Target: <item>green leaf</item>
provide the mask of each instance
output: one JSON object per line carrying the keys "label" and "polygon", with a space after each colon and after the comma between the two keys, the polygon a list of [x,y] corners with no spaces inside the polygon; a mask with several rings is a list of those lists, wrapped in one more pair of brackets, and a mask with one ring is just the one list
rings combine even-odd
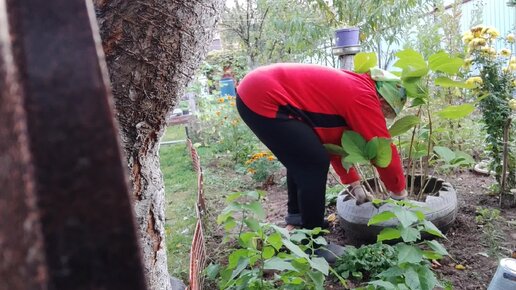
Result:
{"label": "green leaf", "polygon": [[460,158],[459,157],[464,159],[463,164],[475,164],[475,161],[473,157],[467,153],[462,151],[455,151],[456,158]]}
{"label": "green leaf", "polygon": [[377,155],[378,141],[378,137],[375,137],[368,142],[367,143],[365,147],[365,156],[367,160],[371,160],[374,159]]}
{"label": "green leaf", "polygon": [[307,274],[314,283],[315,287],[316,290],[324,290],[324,275],[320,272],[313,272],[311,271],[307,273]]}
{"label": "green leaf", "polygon": [[210,264],[204,271],[206,275],[210,280],[214,280],[217,276],[219,274],[220,268],[220,264],[214,264],[210,263]]}
{"label": "green leaf", "polygon": [[317,270],[325,275],[325,276],[328,275],[329,271],[329,265],[327,261],[323,258],[319,257],[314,257],[311,259],[309,259],[309,262],[312,268]]}
{"label": "green leaf", "polygon": [[353,164],[346,161],[345,158],[341,158],[341,163],[344,169],[348,172],[349,172],[349,169],[354,166],[353,165]]}
{"label": "green leaf", "polygon": [[402,69],[401,79],[403,80],[411,78],[419,78],[427,75],[429,70],[425,60],[421,54],[411,49],[405,49],[395,54],[400,59],[393,65]]}
{"label": "green leaf", "polygon": [[395,123],[389,128],[389,132],[392,137],[394,137],[402,134],[406,132],[412,128],[420,123],[420,118],[416,116],[412,115],[408,115],[401,118],[395,121]]}
{"label": "green leaf", "polygon": [[344,157],[348,155],[341,146],[340,146],[333,144],[324,144],[325,149],[331,154],[343,156]]}
{"label": "green leaf", "polygon": [[425,214],[421,211],[414,211],[414,212],[418,218],[419,221],[422,221],[426,219],[426,218]]}
{"label": "green leaf", "polygon": [[452,160],[456,158],[456,154],[453,151],[446,147],[438,146],[434,146],[433,149],[446,163],[450,163]]}
{"label": "green leaf", "polygon": [[275,249],[271,246],[265,246],[263,249],[262,255],[264,259],[268,259],[273,257],[274,256],[276,252]]}
{"label": "green leaf", "polygon": [[264,269],[269,270],[274,270],[283,271],[287,270],[292,271],[296,271],[296,270],[289,261],[276,257],[272,257],[272,258],[265,261],[264,264]]}
{"label": "green leaf", "polygon": [[418,221],[418,216],[413,212],[405,208],[401,207],[393,207],[392,211],[396,216],[400,223],[404,228],[409,227],[413,224]]}
{"label": "green leaf", "polygon": [[255,232],[246,232],[239,235],[239,241],[241,246],[243,247],[256,249],[256,239],[254,238],[258,237],[257,233]]}
{"label": "green leaf", "polygon": [[260,219],[264,219],[266,216],[266,214],[260,202],[258,201],[254,201],[250,203],[244,206],[244,207],[248,209],[252,212]]}
{"label": "green leaf", "polygon": [[367,160],[364,153],[366,144],[366,140],[358,133],[353,131],[345,131],[342,136],[341,140],[344,151],[351,156],[360,156],[364,159]]}
{"label": "green leaf", "polygon": [[353,155],[351,154],[349,155],[343,159],[343,162],[351,164],[366,164],[370,162],[365,156],[359,155]]}
{"label": "green leaf", "polygon": [[472,83],[467,83],[464,81],[459,81],[453,80],[447,77],[438,77],[434,80],[435,85],[446,88],[452,87],[468,89],[472,89],[476,87],[476,85]]}
{"label": "green leaf", "polygon": [[301,249],[301,248],[290,241],[286,239],[283,239],[283,243],[285,247],[291,251],[291,252],[297,256],[302,258],[309,259],[308,255],[302,250]]}
{"label": "green leaf", "polygon": [[357,54],[356,54],[354,58],[354,71],[357,73],[364,73],[368,72],[371,68],[377,66],[377,58],[376,53],[372,52],[361,52]]}
{"label": "green leaf", "polygon": [[248,227],[250,229],[256,232],[260,229],[260,227],[259,223],[256,219],[252,218],[246,218],[244,221],[244,222]]}
{"label": "green leaf", "polygon": [[441,72],[446,73],[450,75],[455,75],[464,64],[464,60],[460,58],[456,57],[451,57],[447,52],[442,51],[437,53],[430,56],[428,60],[429,68],[436,72]]}
{"label": "green leaf", "polygon": [[463,104],[459,105],[455,105],[449,106],[445,108],[439,112],[437,114],[443,118],[448,119],[459,119],[467,116],[471,114],[475,109],[475,107],[471,104]]}
{"label": "green leaf", "polygon": [[394,266],[380,273],[378,276],[384,278],[388,278],[401,276],[403,274],[403,270],[398,266]]}
{"label": "green leaf", "polygon": [[406,227],[408,228],[402,228],[401,231],[401,237],[405,243],[415,242],[421,238],[420,232],[418,230],[411,227]]}
{"label": "green leaf", "polygon": [[439,254],[434,251],[423,250],[422,252],[424,257],[427,259],[431,260],[435,260],[442,259],[443,256]]}
{"label": "green leaf", "polygon": [[224,223],[224,228],[226,232],[230,232],[229,231],[237,226],[237,224],[234,218],[233,217],[229,217]]}
{"label": "green leaf", "polygon": [[398,229],[394,228],[384,228],[377,237],[377,241],[380,242],[388,240],[392,240],[397,239],[401,237],[401,233]]}
{"label": "green leaf", "polygon": [[273,233],[267,238],[267,242],[275,249],[279,251],[279,250],[283,245],[282,238],[280,234],[276,232],[274,233]]}
{"label": "green leaf", "polygon": [[284,237],[288,239],[290,238],[290,234],[288,230],[285,228],[277,226],[273,224],[269,224],[269,226],[277,232],[281,234]]}
{"label": "green leaf", "polygon": [[384,222],[392,219],[396,217],[396,215],[390,211],[383,211],[371,217],[367,225],[369,226]]}
{"label": "green leaf", "polygon": [[433,290],[437,285],[438,281],[435,275],[429,267],[420,267],[417,271],[419,277],[420,287],[421,290]]}
{"label": "green leaf", "polygon": [[392,160],[392,152],[391,141],[390,139],[382,138],[378,138],[377,143],[377,154],[374,160],[374,163],[377,167],[384,168],[388,167]]}
{"label": "green leaf", "polygon": [[249,264],[249,259],[247,258],[243,258],[245,259],[240,259],[236,267],[233,271],[229,280],[230,281],[231,281],[241,273]]}
{"label": "green leaf", "polygon": [[418,263],[422,261],[423,259],[422,251],[417,247],[415,246],[404,244],[398,244],[396,247],[398,251],[398,264],[407,263]]}
{"label": "green leaf", "polygon": [[229,194],[226,198],[226,200],[228,203],[233,201],[237,199],[242,196],[242,192],[237,192]]}
{"label": "green leaf", "polygon": [[449,256],[449,254],[443,245],[438,242],[439,241],[432,240],[430,241],[426,241],[426,244],[433,250],[437,253],[443,256]]}
{"label": "green leaf", "polygon": [[376,286],[375,289],[378,287],[382,287],[386,290],[397,290],[397,287],[393,284],[387,281],[377,280],[375,280],[367,283],[370,285],[372,285]]}
{"label": "green leaf", "polygon": [[236,267],[241,259],[248,257],[248,256],[250,253],[250,251],[246,249],[237,249],[229,255],[228,260],[228,268],[232,269]]}
{"label": "green leaf", "polygon": [[324,237],[320,236],[315,239],[314,240],[315,243],[319,245],[327,245],[328,243]]}
{"label": "green leaf", "polygon": [[443,233],[431,222],[427,220],[425,220],[423,221],[424,231],[426,232],[439,237],[444,237]]}
{"label": "green leaf", "polygon": [[413,99],[413,100],[411,104],[411,107],[416,107],[426,104],[427,102],[425,98],[417,98]]}
{"label": "green leaf", "polygon": [[421,289],[420,285],[419,276],[417,272],[411,267],[410,267],[406,269],[404,274],[405,278],[405,284],[412,290],[419,290]]}

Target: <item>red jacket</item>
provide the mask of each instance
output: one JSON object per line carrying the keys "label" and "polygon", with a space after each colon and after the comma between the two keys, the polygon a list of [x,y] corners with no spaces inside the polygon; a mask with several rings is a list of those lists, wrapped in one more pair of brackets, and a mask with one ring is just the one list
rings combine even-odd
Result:
{"label": "red jacket", "polygon": [[[390,138],[375,87],[374,81],[366,74],[360,74],[317,65],[303,64],[276,64],[258,68],[245,76],[241,81],[238,88],[238,94],[244,103],[254,112],[265,117],[274,118],[294,118],[304,121],[313,128],[323,144],[329,143],[341,145],[341,137],[344,130],[352,130],[360,134],[368,141],[374,137]],[[388,168],[377,168],[381,178],[387,188],[391,191],[397,193],[405,189],[405,181],[399,156],[395,146],[391,144],[392,149],[392,160]],[[341,165],[340,156],[331,155],[331,163],[343,183],[348,184],[360,179],[353,167],[348,173]]]}

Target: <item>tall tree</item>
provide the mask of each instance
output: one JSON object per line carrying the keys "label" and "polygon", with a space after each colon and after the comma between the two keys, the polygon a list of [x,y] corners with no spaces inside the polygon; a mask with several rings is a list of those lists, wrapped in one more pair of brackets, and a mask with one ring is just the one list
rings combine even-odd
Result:
{"label": "tall tree", "polygon": [[204,57],[212,38],[212,35],[223,0],[164,1],[160,0],[134,1],[110,0],[94,0],[111,81],[123,147],[127,160],[137,223],[140,232],[141,244],[149,289],[169,289],[164,227],[164,185],[158,156],[159,140],[166,126],[165,117],[187,85],[199,63]]}
{"label": "tall tree", "polygon": [[331,29],[327,24],[326,20],[320,12],[313,9],[312,5],[302,0],[235,0],[227,2],[220,25],[222,36],[226,44],[236,44],[244,51],[248,58],[248,64],[250,68],[273,62],[303,61],[310,57],[315,57],[319,63],[333,60],[325,60],[330,54],[323,49],[331,47]]}

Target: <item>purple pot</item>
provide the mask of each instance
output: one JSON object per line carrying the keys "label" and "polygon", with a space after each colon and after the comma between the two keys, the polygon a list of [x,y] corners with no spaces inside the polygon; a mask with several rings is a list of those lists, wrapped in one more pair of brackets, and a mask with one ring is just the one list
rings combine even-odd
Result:
{"label": "purple pot", "polygon": [[348,28],[345,28],[336,30],[335,32],[336,42],[336,46],[338,47],[342,47],[355,46],[359,44],[359,28],[357,27],[352,27]]}

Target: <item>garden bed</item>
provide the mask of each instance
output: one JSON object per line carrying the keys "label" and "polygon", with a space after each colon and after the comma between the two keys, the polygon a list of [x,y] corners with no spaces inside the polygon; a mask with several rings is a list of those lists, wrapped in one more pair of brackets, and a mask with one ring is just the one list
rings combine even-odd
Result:
{"label": "garden bed", "polygon": [[[447,233],[448,240],[442,242],[456,261],[456,263],[450,259],[441,261],[441,266],[437,270],[442,279],[451,281],[455,289],[486,289],[496,269],[498,259],[492,255],[492,251],[497,251],[500,257],[510,255],[509,251],[516,249],[516,212],[510,210],[501,210],[499,221],[494,222],[496,226],[495,234],[500,236],[498,243],[499,249],[492,249],[497,245],[491,245],[484,231],[486,225],[479,225],[475,219],[478,214],[477,207],[482,207],[486,209],[498,209],[498,201],[496,196],[489,195],[489,186],[494,182],[492,178],[469,172],[465,172],[445,178],[456,187],[459,203],[459,208],[456,220]],[[269,188],[265,205],[267,212],[267,220],[279,225],[285,225],[284,216],[286,209],[286,189],[276,185]],[[331,233],[326,236],[329,241],[343,245],[350,244],[352,240],[347,237],[337,221],[332,226]],[[464,266],[465,270],[456,270],[457,262]],[[328,285],[328,289],[342,289],[338,286]],[[331,207],[326,214],[335,213],[335,208]]]}

